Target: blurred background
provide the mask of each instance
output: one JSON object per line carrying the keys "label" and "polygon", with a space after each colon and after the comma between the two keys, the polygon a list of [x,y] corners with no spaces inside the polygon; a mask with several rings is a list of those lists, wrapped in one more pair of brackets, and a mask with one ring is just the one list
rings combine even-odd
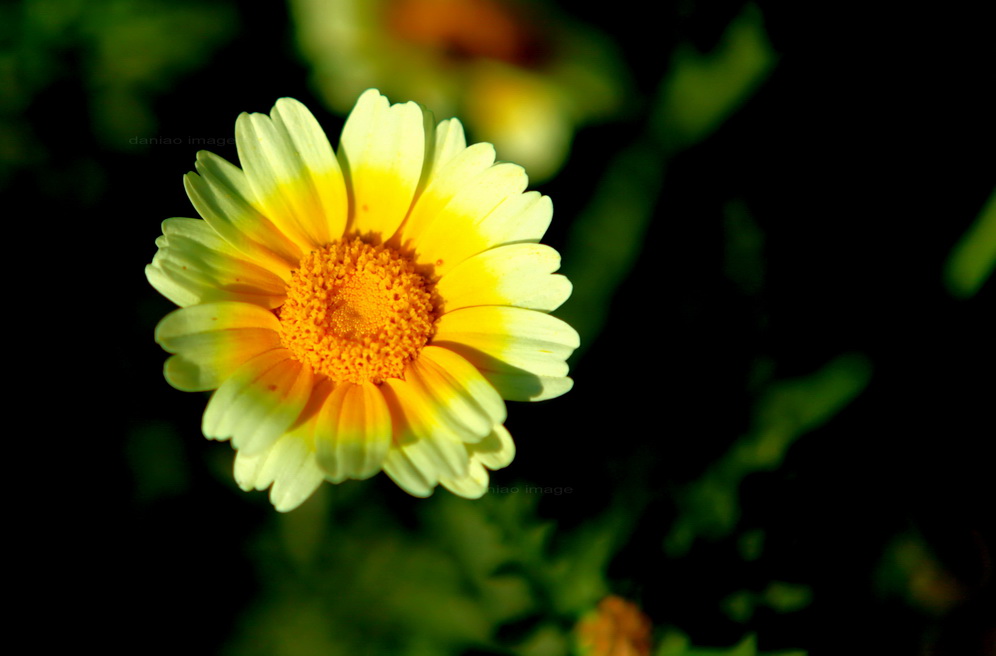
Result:
{"label": "blurred background", "polygon": [[[991,274],[996,257],[996,46],[981,10],[727,0],[594,4],[534,0],[297,0],[256,4],[233,0],[25,0],[0,4],[0,182],[18,270],[32,272],[12,300],[17,371],[35,371],[26,408],[52,425],[18,430],[31,452],[14,493],[40,501],[24,511],[23,544],[37,559],[21,611],[38,623],[35,640],[93,646],[105,654],[497,656],[767,654],[996,654],[996,479],[991,449],[996,435],[996,294]],[[383,476],[324,488],[287,516],[274,512],[263,493],[242,493],[231,478],[232,450],[198,432],[207,395],[179,393],[166,384],[152,330],[172,307],[143,278],[164,218],[194,215],[180,182],[202,148],[235,161],[234,120],[241,111],[267,112],[281,95],[305,101],[335,143],[346,111],[367,87],[378,87],[394,101],[419,100],[441,118],[460,116],[472,141],[493,141],[500,159],[521,163],[557,209],[546,241],[558,249],[576,293],[557,314],[579,329],[583,345],[571,363],[576,388],[564,398],[538,404],[511,403],[508,426],[519,448],[513,465],[492,475],[491,494],[471,502],[440,490],[428,501],[408,497]]]}

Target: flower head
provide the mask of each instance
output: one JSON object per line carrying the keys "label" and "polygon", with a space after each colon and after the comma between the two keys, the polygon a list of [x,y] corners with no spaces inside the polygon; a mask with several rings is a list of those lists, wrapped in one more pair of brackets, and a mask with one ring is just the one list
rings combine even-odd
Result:
{"label": "flower head", "polygon": [[461,124],[454,118],[434,126],[415,103],[391,105],[376,90],[365,91],[346,122],[337,154],[312,114],[296,99],[279,99],[270,115],[241,114],[235,127],[241,169],[210,152],[198,152],[196,170],[184,178],[189,197],[203,219],[167,218],[155,257],[146,270],[151,285],[181,307],[159,323],[155,339],[171,354],[164,371],[169,384],[184,391],[214,390],[203,416],[203,432],[209,439],[230,440],[236,450],[235,479],[244,490],[272,488],[269,497],[278,510],[291,510],[310,496],[322,480],[364,479],[382,470],[411,495],[427,497],[438,483],[463,497],[481,497],[488,485],[488,470],[507,466],[514,456],[503,400],[539,400],[561,395],[572,387],[565,360],[579,343],[576,331],[548,314],[570,296],[570,281],[556,273],[560,255],[539,243],[553,215],[549,199],[526,189],[527,177],[519,166],[496,162],[490,144],[467,145]]}
{"label": "flower head", "polygon": [[636,604],[615,595],[609,595],[601,600],[595,610],[585,616],[578,624],[575,629],[578,652],[586,656],[649,656],[651,648],[652,624]]}
{"label": "flower head", "polygon": [[292,6],[300,50],[313,66],[315,87],[335,111],[346,111],[360,91],[373,83],[391,94],[412,98],[447,114],[456,113],[465,119],[472,134],[496,145],[500,156],[524,164],[535,180],[553,176],[564,162],[576,127],[612,116],[621,109],[627,73],[604,38],[556,14],[549,6],[515,0],[293,0]]}

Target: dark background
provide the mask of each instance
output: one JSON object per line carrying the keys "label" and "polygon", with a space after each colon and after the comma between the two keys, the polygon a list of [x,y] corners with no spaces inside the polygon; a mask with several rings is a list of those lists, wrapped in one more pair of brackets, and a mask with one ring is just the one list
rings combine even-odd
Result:
{"label": "dark background", "polygon": [[[996,607],[993,467],[996,307],[992,279],[973,299],[954,300],[943,285],[944,261],[996,185],[996,124],[992,92],[996,78],[992,25],[979,10],[931,5],[894,11],[854,4],[760,2],[769,38],[780,59],[775,71],[739,111],[707,139],[670,158],[641,255],[607,309],[604,329],[572,366],[576,390],[549,405],[512,404],[508,426],[520,446],[515,463],[493,476],[494,485],[570,486],[574,494],[544,497],[537,511],[567,532],[612,504],[635,476],[644,490],[631,539],[612,561],[608,577],[659,625],[677,625],[700,646],[729,646],[746,632],[715,605],[725,591],[776,579],[811,585],[814,603],[790,615],[759,611],[746,628],[759,633],[761,650],[800,648],[812,653],[993,654]],[[12,287],[13,350],[38,377],[27,408],[55,428],[21,428],[34,460],[19,476],[28,492],[55,488],[28,517],[45,563],[36,570],[68,573],[37,577],[35,606],[50,624],[47,640],[92,634],[103,653],[218,653],[259,587],[243,545],[273,513],[261,494],[249,496],[220,483],[215,471],[229,448],[199,438],[204,396],[173,391],[159,375],[165,355],[151,339],[155,323],[173,307],[143,277],[162,218],[194,215],[179,178],[193,166],[193,147],[163,144],[132,152],[109,148],[94,135],[78,46],[59,49],[59,73],[22,109],[46,154],[12,171],[4,190],[7,222],[29,237],[13,249],[21,277]],[[781,469],[749,475],[741,489],[742,525],[766,527],[765,555],[749,567],[734,561],[733,538],[706,545],[679,560],[665,559],[659,547],[676,512],[669,492],[695,479],[749,425],[754,367],[763,358],[775,379],[807,375],[839,353],[862,353],[874,367],[871,382],[855,402],[790,449]],[[238,30],[204,65],[181,76],[153,101],[159,135],[231,136],[238,111],[266,111],[278,96],[296,96],[313,109],[331,137],[342,124],[315,99],[293,41],[285,6],[236,3]],[[632,73],[636,99],[651,97],[680,38],[711,49],[743,2],[615,3],[610,7],[562,3],[561,9],[611,35]],[[562,174],[542,187],[558,207],[547,243],[562,249],[612,155],[644,133],[646,114],[636,111],[629,118],[581,130]],[[910,530],[921,537],[961,592],[960,602],[934,614],[879,591],[875,576],[888,542]],[[748,294],[727,275],[723,210],[733,199],[744,204],[763,234],[764,285]],[[183,463],[181,493],[143,499],[147,481],[135,480],[135,434],[181,435],[171,461]],[[415,500],[398,493],[384,476],[370,486],[401,523],[413,521]],[[25,322],[23,298],[40,299],[40,322]],[[234,145],[211,149],[234,161]]]}

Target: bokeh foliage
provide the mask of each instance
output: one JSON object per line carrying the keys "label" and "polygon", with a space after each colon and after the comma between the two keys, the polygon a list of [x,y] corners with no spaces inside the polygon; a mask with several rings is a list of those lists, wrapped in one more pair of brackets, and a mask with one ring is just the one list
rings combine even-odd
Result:
{"label": "bokeh foliage", "polygon": [[996,267],[996,191],[989,198],[976,220],[956,245],[950,256],[945,273],[948,287],[955,296],[968,297],[974,295],[986,281]]}
{"label": "bokeh foliage", "polygon": [[[232,483],[230,450],[202,440],[197,430],[204,399],[171,391],[160,377],[163,355],[151,341],[153,325],[170,308],[140,277],[163,218],[193,213],[178,182],[206,137],[230,136],[238,111],[265,111],[279,95],[300,97],[334,135],[342,117],[321,103],[287,6],[230,1],[24,0],[0,6],[0,185],[16,223],[54,221],[45,240],[64,242],[66,252],[48,258],[74,273],[46,298],[60,357],[44,370],[83,407],[74,426],[53,436],[72,446],[72,491],[59,492],[44,521],[61,527],[57,543],[88,582],[74,589],[108,591],[116,601],[99,613],[84,599],[68,621],[99,628],[105,653],[497,655],[562,656],[578,652],[574,627],[610,593],[635,601],[653,622],[655,656],[876,652],[984,654],[993,642],[993,476],[985,446],[993,440],[994,309],[996,130],[985,97],[996,82],[985,22],[968,17],[905,15],[919,30],[896,30],[895,18],[767,2],[679,2],[661,4],[662,18],[649,20],[624,2],[615,12],[557,1],[550,11],[597,35],[626,68],[617,112],[593,127],[570,126],[571,155],[542,187],[558,208],[548,240],[559,249],[576,292],[559,314],[578,328],[584,345],[572,365],[578,387],[564,399],[509,411],[520,454],[479,502],[439,493],[427,500],[409,499],[382,478],[328,487],[291,515],[275,515],[262,494],[245,495]],[[234,147],[222,142],[215,151],[234,160]]]}

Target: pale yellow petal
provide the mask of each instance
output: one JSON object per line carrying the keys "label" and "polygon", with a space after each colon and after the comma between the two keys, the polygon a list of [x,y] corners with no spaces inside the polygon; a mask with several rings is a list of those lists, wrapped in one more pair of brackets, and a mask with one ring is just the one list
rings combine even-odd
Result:
{"label": "pale yellow petal", "polygon": [[[565,394],[573,388],[574,382],[572,378],[564,376],[550,376],[538,375],[510,367],[501,367],[501,370],[485,370],[481,373],[499,392],[504,399],[512,401],[524,401],[535,402],[556,398]],[[487,361],[486,357],[481,361]]]}
{"label": "pale yellow petal", "polygon": [[399,448],[391,448],[386,456],[384,464],[384,472],[402,489],[413,496],[424,498],[430,496],[439,481],[438,475],[433,468],[427,468],[425,471],[414,463],[406,450]]}
{"label": "pale yellow petal", "polygon": [[564,380],[568,372],[566,360],[579,344],[577,332],[563,321],[544,313],[513,307],[480,306],[459,309],[442,316],[437,322],[432,344],[452,350],[470,361],[498,391],[503,398],[511,400],[537,400],[554,396],[570,388],[566,383],[550,388],[546,384],[548,378]]}
{"label": "pale yellow petal", "polygon": [[322,128],[308,109],[298,101],[287,97],[277,101],[273,114],[274,122],[292,143],[300,162],[301,171],[310,179],[311,202],[314,206],[315,215],[324,219],[311,229],[316,243],[323,245],[341,237],[345,230],[348,220],[348,196],[338,159]]}
{"label": "pale yellow petal", "polygon": [[472,461],[469,466],[468,472],[465,476],[457,478],[444,478],[440,479],[440,484],[456,495],[470,499],[476,499],[482,497],[487,490],[489,481],[489,475],[486,469],[478,462]]}
{"label": "pale yellow petal", "polygon": [[376,243],[388,240],[396,231],[408,213],[421,179],[426,147],[425,136],[426,131],[425,118],[420,107],[414,103],[390,105],[387,99],[372,88],[360,96],[344,127],[339,148],[339,159],[351,193],[350,200],[351,221],[347,229]]}
{"label": "pale yellow petal", "polygon": [[494,470],[506,467],[513,461],[516,451],[514,442],[509,432],[502,424],[496,427],[490,436],[477,443],[472,444],[467,447],[472,459],[481,463],[489,469]]}
{"label": "pale yellow petal", "polygon": [[269,447],[297,421],[312,392],[314,377],[310,370],[294,360],[286,349],[278,348],[266,352],[254,358],[241,367],[217,389],[209,401],[203,419],[202,427],[205,436],[211,439],[231,439],[234,448],[251,455]]}
{"label": "pale yellow petal", "polygon": [[[471,229],[465,227],[456,233],[447,234],[444,228],[449,221],[436,222],[419,237],[418,245],[420,262],[434,266],[435,275],[443,275],[451,268],[473,255],[500,245],[525,242],[538,242],[545,233],[552,219],[552,204],[549,198],[533,191],[507,196],[485,216],[478,218]],[[501,174],[503,165],[494,166]]]}
{"label": "pale yellow petal", "polygon": [[242,489],[247,491],[252,489],[263,490],[272,485],[269,498],[277,511],[286,512],[294,509],[311,496],[324,479],[322,470],[318,467],[313,448],[307,439],[295,434],[286,434],[269,447],[251,456],[239,450],[236,455],[234,469],[235,480]]}
{"label": "pale yellow petal", "polygon": [[504,401],[494,388],[471,363],[451,350],[434,346],[425,346],[406,372],[406,378],[409,383],[418,387],[426,399],[431,399],[437,422],[445,424],[452,433],[459,435],[464,442],[476,442],[490,434],[493,428],[505,421],[507,415]]}
{"label": "pale yellow petal", "polygon": [[185,188],[193,205],[208,224],[227,242],[251,260],[265,267],[286,281],[301,258],[302,250],[252,204],[253,193],[242,170],[223,159],[207,151],[201,151],[197,153],[196,173],[191,172],[184,176]]}
{"label": "pale yellow petal", "polygon": [[151,264],[146,267],[146,274],[151,284],[166,297],[181,307],[217,301],[237,301],[275,308],[283,303],[285,284],[276,274],[252,262],[224,240],[202,219],[172,218],[162,222],[163,236],[157,239],[158,250]]}
{"label": "pale yellow petal", "polygon": [[509,197],[479,224],[479,231],[490,246],[508,243],[537,242],[542,238],[552,221],[553,207],[551,199],[533,190],[520,195]]}
{"label": "pale yellow petal", "polygon": [[[479,143],[454,153],[442,153],[448,158],[442,162],[435,162],[425,187],[414,204],[408,217],[399,233],[397,244],[400,248],[407,250],[418,249],[419,238],[430,226],[445,216],[448,206],[462,194],[467,195],[467,190],[479,184],[486,171],[493,167],[495,158],[494,148],[491,144]],[[465,229],[471,229],[476,221],[484,216],[461,216]]]}
{"label": "pale yellow petal", "polygon": [[272,312],[253,304],[225,302],[191,306],[174,311],[162,319],[156,329],[155,340],[168,352],[176,354],[166,361],[165,376],[172,386],[185,391],[203,391],[217,388],[238,369],[255,356],[280,346],[278,321]]}
{"label": "pale yellow petal", "polygon": [[515,447],[510,435],[504,426],[498,425],[489,436],[479,442],[466,445],[470,461],[467,474],[463,477],[451,478],[444,477],[439,480],[441,484],[455,494],[467,498],[479,498],[488,490],[489,474],[485,467],[492,470],[503,468],[512,462],[515,452]]}
{"label": "pale yellow petal", "polygon": [[[451,118],[439,122],[434,133],[434,144],[432,156],[432,171],[438,171],[444,167],[457,155],[467,148],[465,132],[461,123],[457,118]],[[432,174],[430,171],[430,181]]]}
{"label": "pale yellow petal", "polygon": [[[434,184],[444,189],[450,179],[459,181],[454,194],[430,208],[431,219],[416,233],[405,235],[418,263],[432,265],[435,276],[441,276],[468,257],[504,242],[494,242],[488,231],[488,217],[509,200],[521,198],[529,180],[520,166],[506,163],[500,163],[485,169],[471,179],[463,182],[462,175],[468,167],[460,167],[463,155],[454,158],[448,167],[449,175],[440,177]],[[413,215],[424,202],[436,201],[427,190],[420,198]],[[472,152],[477,146],[473,146],[464,153]]]}
{"label": "pale yellow petal", "polygon": [[392,432],[391,416],[386,401],[378,386],[368,382],[361,384],[345,383],[338,385],[325,402],[318,419],[315,434],[315,446],[319,465],[331,481],[338,482],[347,479],[363,479],[372,476],[381,470],[391,442]]}
{"label": "pale yellow petal", "polygon": [[[422,385],[399,379],[388,379],[381,387],[392,413],[393,437],[391,451],[400,450],[411,465],[421,472],[425,480],[431,480],[435,484],[441,476],[458,477],[466,474],[469,459],[464,444],[464,439],[474,439],[473,435],[464,431],[455,431],[450,425],[439,402],[430,396]],[[406,371],[406,380],[410,373],[410,369]],[[388,453],[388,462],[392,458]]]}
{"label": "pale yellow petal", "polygon": [[447,312],[464,307],[484,305],[506,305],[552,312],[571,296],[572,287],[567,277],[552,274],[560,267],[560,254],[554,249],[543,244],[522,243],[502,246],[472,256],[450,270],[437,284],[436,289],[443,302],[443,311]]}
{"label": "pale yellow petal", "polygon": [[329,141],[311,113],[298,101],[288,98],[278,100],[272,112],[272,118],[263,114],[241,114],[236,124],[236,139],[240,158],[257,208],[286,235],[304,251],[309,251],[340,237],[345,229],[348,207],[343,177]]}

